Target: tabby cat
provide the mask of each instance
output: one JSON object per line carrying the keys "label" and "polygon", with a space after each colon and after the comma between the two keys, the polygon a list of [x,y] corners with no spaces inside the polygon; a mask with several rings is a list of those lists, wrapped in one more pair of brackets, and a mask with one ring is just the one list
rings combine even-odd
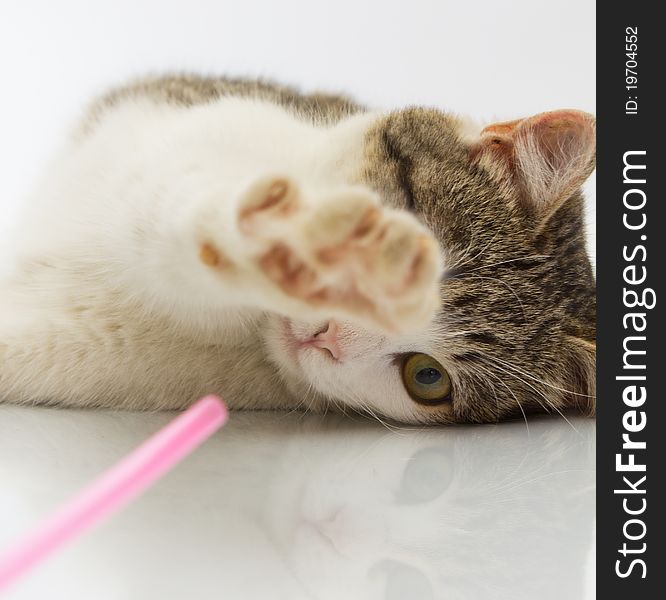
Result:
{"label": "tabby cat", "polygon": [[345,98],[323,94],[302,95],[293,89],[262,82],[179,75],[148,78],[115,90],[93,103],[27,202],[0,281],[0,402],[134,409],[182,409],[204,393],[219,393],[233,409],[354,410],[405,423],[493,422],[537,412],[594,411],[595,283],[585,246],[581,185],[594,168],[595,121],[588,113],[565,109],[481,128],[467,119],[431,108],[374,111]]}

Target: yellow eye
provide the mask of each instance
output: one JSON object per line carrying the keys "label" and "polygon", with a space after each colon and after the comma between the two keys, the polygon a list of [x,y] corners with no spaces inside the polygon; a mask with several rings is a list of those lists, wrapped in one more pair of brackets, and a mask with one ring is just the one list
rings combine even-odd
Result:
{"label": "yellow eye", "polygon": [[433,358],[425,354],[418,353],[408,356],[402,365],[402,376],[406,390],[415,401],[427,405],[438,405],[450,400],[451,388],[451,380],[445,369]]}

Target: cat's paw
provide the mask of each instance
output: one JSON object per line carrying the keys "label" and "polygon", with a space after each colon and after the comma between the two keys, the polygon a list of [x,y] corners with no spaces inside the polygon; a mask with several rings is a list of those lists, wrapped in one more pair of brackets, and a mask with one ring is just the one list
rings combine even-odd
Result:
{"label": "cat's paw", "polygon": [[382,207],[372,191],[364,187],[347,186],[324,196],[313,198],[313,192],[302,191],[295,182],[284,176],[260,180],[246,192],[239,206],[238,221],[241,232],[254,243],[261,243],[255,261],[260,271],[288,297],[302,301],[322,315],[349,318],[395,332],[426,326],[439,306],[439,283],[442,267],[438,242],[411,214]]}

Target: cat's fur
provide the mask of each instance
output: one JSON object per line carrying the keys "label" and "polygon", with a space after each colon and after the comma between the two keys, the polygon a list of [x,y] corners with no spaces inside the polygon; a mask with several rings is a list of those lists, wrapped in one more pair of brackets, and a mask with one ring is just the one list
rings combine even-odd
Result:
{"label": "cat's fur", "polygon": [[[343,97],[300,94],[289,88],[254,82],[174,76],[144,80],[116,90],[95,103],[30,199],[13,246],[11,274],[0,281],[0,401],[145,409],[182,408],[209,391],[222,394],[232,408],[350,407],[407,422],[493,421],[535,411],[594,410],[595,282],[585,250],[581,186],[594,164],[594,120],[583,112],[561,111],[475,130],[466,120],[434,109],[412,108],[385,113],[368,110]],[[431,354],[450,372],[453,386],[452,401],[431,408],[415,403],[403,388],[398,358],[415,352]],[[335,351],[299,344],[327,328],[334,333]]]}

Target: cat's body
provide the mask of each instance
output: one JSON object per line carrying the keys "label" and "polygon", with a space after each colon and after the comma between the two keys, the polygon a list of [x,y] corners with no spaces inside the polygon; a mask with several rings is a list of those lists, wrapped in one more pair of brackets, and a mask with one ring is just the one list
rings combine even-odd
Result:
{"label": "cat's body", "polygon": [[[0,280],[0,401],[147,409],[182,408],[204,393],[221,393],[232,408],[326,408],[333,404],[381,414],[402,421],[488,421],[534,409],[562,410],[574,404],[589,408],[593,388],[594,284],[584,248],[580,186],[592,166],[594,126],[585,114],[564,111],[489,128],[475,135],[462,120],[433,110],[411,109],[389,113],[371,112],[341,97],[300,95],[287,88],[249,82],[173,77],[149,80],[118,90],[96,103],[30,199],[12,249],[12,270]],[[405,360],[423,355],[415,381],[405,386]]]}

